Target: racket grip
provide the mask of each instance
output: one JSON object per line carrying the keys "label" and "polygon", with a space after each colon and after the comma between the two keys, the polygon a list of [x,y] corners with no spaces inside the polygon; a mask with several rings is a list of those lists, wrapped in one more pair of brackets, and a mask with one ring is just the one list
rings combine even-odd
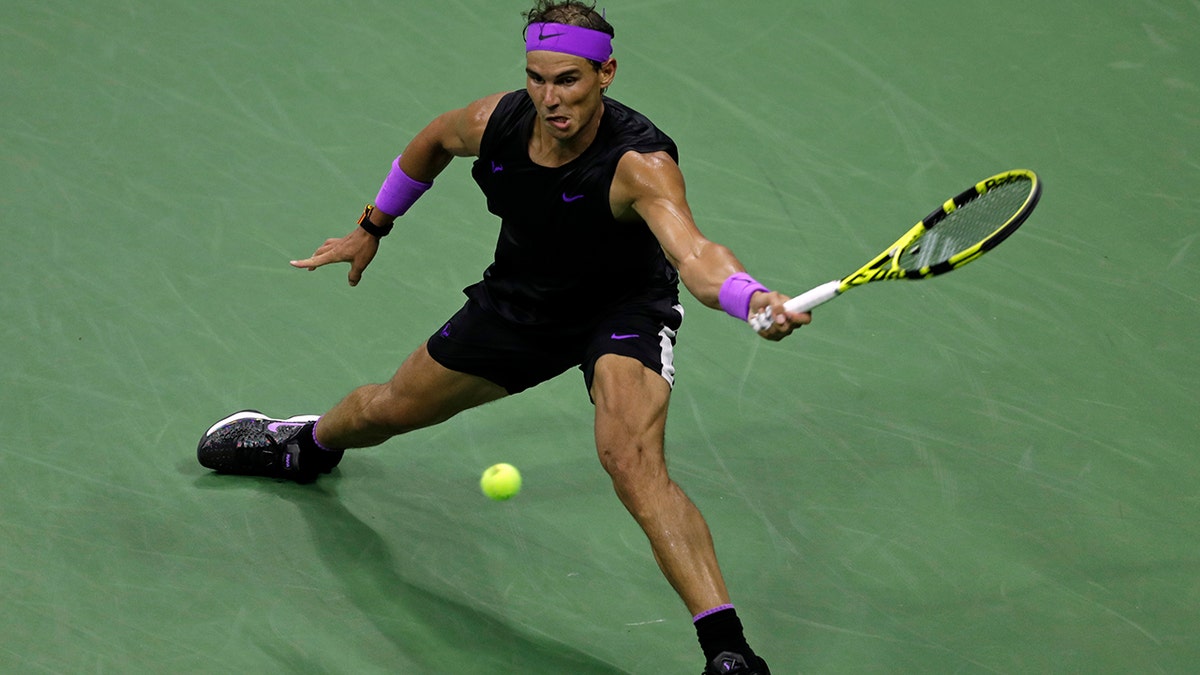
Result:
{"label": "racket grip", "polygon": [[[835,280],[823,284],[790,299],[783,304],[786,311],[799,313],[807,312],[814,308],[831,300],[840,293],[841,280]],[[771,325],[772,314],[769,307],[761,312],[751,317],[749,323],[756,332],[763,330]]]}
{"label": "racket grip", "polygon": [[788,312],[806,312],[835,298],[840,292],[841,280],[834,280],[816,287],[790,299],[783,305]]}

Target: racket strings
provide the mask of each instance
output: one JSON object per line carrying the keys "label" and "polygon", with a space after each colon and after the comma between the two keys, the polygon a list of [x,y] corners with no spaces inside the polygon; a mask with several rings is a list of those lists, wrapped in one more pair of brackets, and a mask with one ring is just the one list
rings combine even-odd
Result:
{"label": "racket strings", "polygon": [[1032,183],[1029,179],[1017,179],[995,187],[948,214],[899,255],[898,264],[902,269],[917,270],[948,261],[959,254],[980,244],[999,231],[1020,212],[1030,195]]}

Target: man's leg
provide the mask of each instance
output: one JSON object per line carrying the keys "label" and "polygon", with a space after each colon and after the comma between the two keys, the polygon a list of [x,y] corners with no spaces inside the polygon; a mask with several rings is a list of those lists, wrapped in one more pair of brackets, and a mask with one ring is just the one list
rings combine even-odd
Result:
{"label": "man's leg", "polygon": [[729,596],[718,565],[710,532],[700,512],[678,485],[668,476],[664,452],[664,438],[670,387],[664,379],[635,359],[611,354],[598,359],[591,393],[595,404],[595,435],[600,461],[611,476],[618,497],[645,532],[661,570],[693,615],[729,602]]}
{"label": "man's leg", "polygon": [[595,435],[600,460],[612,479],[616,494],[647,535],[659,567],[694,617],[698,636],[706,657],[706,673],[749,673],[769,675],[768,667],[747,645],[720,571],[709,529],[697,507],[668,475],[664,454],[665,426],[671,387],[664,378],[635,358],[607,353],[596,362],[591,393],[596,409]]}
{"label": "man's leg", "polygon": [[198,443],[197,457],[201,465],[223,473],[277,477],[308,483],[339,464],[344,449],[376,445],[395,435],[441,422],[464,410],[506,396],[503,388],[485,379],[448,369],[431,358],[424,344],[409,356],[388,383],[357,388],[324,416],[304,415],[275,420],[252,409],[236,413],[211,426]]}
{"label": "man's leg", "polygon": [[317,425],[316,439],[323,446],[342,449],[368,447],[380,444],[394,436],[442,422],[462,411],[503,397],[508,394],[502,387],[482,378],[447,369],[429,355],[426,345],[422,343],[404,362],[387,383],[367,385],[357,388],[321,417]]}

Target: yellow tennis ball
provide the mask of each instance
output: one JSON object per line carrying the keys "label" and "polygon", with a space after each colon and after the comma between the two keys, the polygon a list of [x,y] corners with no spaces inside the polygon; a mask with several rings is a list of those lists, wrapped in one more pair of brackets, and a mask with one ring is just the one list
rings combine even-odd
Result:
{"label": "yellow tennis ball", "polygon": [[520,473],[514,466],[506,463],[498,463],[485,470],[480,482],[481,489],[486,496],[497,501],[506,500],[516,495],[521,488],[522,480]]}

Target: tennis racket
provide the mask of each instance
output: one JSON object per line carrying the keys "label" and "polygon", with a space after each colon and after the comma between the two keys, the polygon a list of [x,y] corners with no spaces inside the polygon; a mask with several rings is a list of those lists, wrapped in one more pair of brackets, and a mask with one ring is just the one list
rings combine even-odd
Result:
{"label": "tennis racket", "polygon": [[[945,202],[867,264],[844,278],[825,283],[787,301],[784,306],[788,312],[806,312],[857,286],[873,282],[897,279],[923,279],[955,270],[976,259],[1002,242],[1024,222],[1038,203],[1042,187],[1037,175],[1032,171],[1018,169],[995,175],[982,181]],[[770,308],[750,318],[750,324],[757,332],[771,326]]]}

